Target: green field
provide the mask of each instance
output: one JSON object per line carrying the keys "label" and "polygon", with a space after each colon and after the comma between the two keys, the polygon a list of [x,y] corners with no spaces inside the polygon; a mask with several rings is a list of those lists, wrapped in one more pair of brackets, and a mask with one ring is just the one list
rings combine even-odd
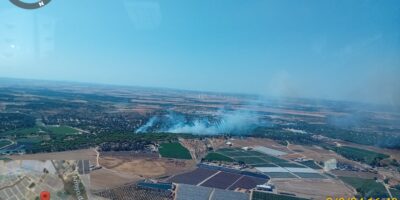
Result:
{"label": "green field", "polygon": [[65,126],[37,126],[30,128],[20,129],[9,131],[2,134],[13,135],[15,135],[19,137],[29,136],[30,135],[37,134],[40,132],[42,132],[44,134],[53,133],[51,134],[62,135],[66,135],[75,134],[79,132],[75,129],[71,127]]}
{"label": "green field", "polygon": [[305,200],[307,199],[296,197],[288,196],[284,195],[280,195],[271,193],[255,191],[252,194],[252,200]]}
{"label": "green field", "polygon": [[32,144],[36,143],[38,144],[42,142],[44,140],[39,136],[35,137],[33,137],[21,138],[17,139],[17,143],[27,143]]}
{"label": "green field", "polygon": [[238,161],[240,161],[247,164],[266,164],[266,162],[262,159],[258,157],[234,157],[232,158]]}
{"label": "green field", "polygon": [[296,175],[302,178],[307,178],[326,179],[326,177],[318,173],[293,173]]}
{"label": "green field", "polygon": [[381,197],[379,198],[388,197],[387,191],[386,190],[384,186],[380,183],[379,183],[372,179],[365,179],[354,177],[338,177],[342,180],[356,189],[359,194],[363,197],[372,197],[374,198]]}
{"label": "green field", "polygon": [[302,168],[306,168],[306,167],[295,163],[283,162],[279,163],[279,166],[283,167],[287,167]]}
{"label": "green field", "polygon": [[281,165],[284,167],[305,167],[294,163],[290,163],[286,160],[282,159],[272,156],[267,155],[257,151],[246,151],[242,149],[236,148],[223,148],[225,149],[220,149],[216,152],[232,159],[236,161],[239,161],[251,166],[256,167],[276,167],[277,165]]}
{"label": "green field", "polygon": [[79,132],[75,129],[67,126],[49,126],[45,128],[47,129],[47,130],[54,134],[60,135],[64,135],[75,134]]}
{"label": "green field", "polygon": [[265,174],[271,178],[298,178],[292,174],[288,172],[266,172],[263,174]]}
{"label": "green field", "polygon": [[301,162],[300,163],[313,169],[321,169],[321,167],[316,164],[313,160],[310,160]]}
{"label": "green field", "polygon": [[[0,161],[11,161],[12,159],[5,157],[0,157]],[[0,179],[1,181],[1,177]]]}
{"label": "green field", "polygon": [[2,133],[5,135],[12,135],[23,136],[27,135],[34,134],[40,131],[40,128],[36,126],[36,127],[21,129],[12,130]]}
{"label": "green field", "polygon": [[256,151],[251,150],[246,152],[248,152],[248,153],[254,156],[262,156],[266,155],[266,154]]}
{"label": "green field", "polygon": [[400,190],[394,189],[390,189],[390,191],[393,197],[400,198]]}
{"label": "green field", "polygon": [[335,151],[339,154],[349,159],[369,164],[369,165],[373,165],[378,164],[380,160],[390,157],[387,155],[367,150],[355,148],[353,147],[343,146],[341,147],[335,147],[334,150]]}
{"label": "green field", "polygon": [[264,163],[262,164],[250,164],[250,166],[255,167],[277,167],[277,165],[270,163]]}
{"label": "green field", "polygon": [[7,140],[0,140],[0,148],[2,148],[11,144],[13,143]]}
{"label": "green field", "polygon": [[206,157],[204,159],[207,161],[211,161],[209,162],[216,161],[230,162],[234,162],[235,161],[231,158],[226,156],[219,153],[211,152],[212,153],[208,153]]}
{"label": "green field", "polygon": [[267,155],[263,155],[265,156],[262,156],[262,159],[266,160],[266,161],[274,163],[279,165],[279,164],[283,163],[287,163],[288,161],[275,157]]}
{"label": "green field", "polygon": [[159,152],[161,156],[167,158],[186,159],[192,159],[192,158],[189,151],[179,143],[177,142],[173,143],[164,143],[160,144]]}
{"label": "green field", "polygon": [[223,152],[229,152],[238,151],[241,149],[235,148],[221,148],[223,149],[218,149],[218,151]]}
{"label": "green field", "polygon": [[231,157],[243,157],[250,156],[252,155],[248,153],[243,151],[231,151],[229,152],[223,152],[224,155]]}

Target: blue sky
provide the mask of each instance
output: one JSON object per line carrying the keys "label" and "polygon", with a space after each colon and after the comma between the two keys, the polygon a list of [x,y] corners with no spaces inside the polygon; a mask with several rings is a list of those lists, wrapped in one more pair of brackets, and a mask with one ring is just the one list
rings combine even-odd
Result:
{"label": "blue sky", "polygon": [[203,0],[199,1],[189,0],[54,0],[44,8],[32,11],[20,9],[5,1],[0,1],[0,76],[7,77],[60,80],[158,87],[226,92],[251,93],[266,95],[352,100],[388,104],[396,104],[400,99],[400,1],[391,1],[345,0],[341,1],[315,0],[300,1],[284,0],[269,1],[265,0]]}

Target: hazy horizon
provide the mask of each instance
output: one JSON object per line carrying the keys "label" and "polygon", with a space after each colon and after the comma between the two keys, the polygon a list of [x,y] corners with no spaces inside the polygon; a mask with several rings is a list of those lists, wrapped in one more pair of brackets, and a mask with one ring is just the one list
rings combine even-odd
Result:
{"label": "hazy horizon", "polygon": [[180,0],[169,1],[155,0],[116,0],[112,3],[92,0],[83,1],[71,0],[67,1],[53,1],[43,8],[31,11],[19,9],[7,1],[0,2],[0,12],[3,19],[0,24],[0,76],[3,77],[116,85],[179,89],[185,90],[248,94],[277,97],[293,97],[351,101],[389,105],[399,108],[400,98],[400,1],[300,1],[296,3],[289,1],[210,1],[191,2]]}

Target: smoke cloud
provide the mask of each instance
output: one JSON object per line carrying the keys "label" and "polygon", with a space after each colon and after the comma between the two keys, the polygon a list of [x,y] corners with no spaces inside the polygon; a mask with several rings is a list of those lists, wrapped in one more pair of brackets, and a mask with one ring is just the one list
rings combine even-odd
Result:
{"label": "smoke cloud", "polygon": [[137,133],[143,132],[147,132],[149,129],[150,128],[152,127],[157,119],[157,117],[153,117],[148,120],[150,121],[145,122],[147,123],[137,129],[136,132]]}
{"label": "smoke cloud", "polygon": [[162,116],[154,116],[148,120],[148,122],[135,131],[138,133],[149,132],[159,132],[182,133],[188,133],[202,135],[231,134],[245,134],[250,132],[254,129],[261,126],[268,126],[272,125],[268,121],[263,119],[258,114],[246,111],[221,111],[214,117],[194,117],[172,112]]}
{"label": "smoke cloud", "polygon": [[328,123],[336,127],[343,128],[351,128],[360,127],[364,118],[361,114],[347,114],[349,115],[339,116],[329,116],[327,120]]}

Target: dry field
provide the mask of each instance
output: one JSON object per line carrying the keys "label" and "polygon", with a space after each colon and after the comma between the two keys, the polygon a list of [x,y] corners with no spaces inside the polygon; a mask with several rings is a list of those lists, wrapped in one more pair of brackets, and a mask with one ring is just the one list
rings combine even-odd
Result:
{"label": "dry field", "polygon": [[389,184],[393,186],[396,185],[400,184],[400,174],[398,172],[387,169],[381,168],[378,169],[378,174],[383,177],[386,178],[390,178],[389,183]]}
{"label": "dry field", "polygon": [[[104,169],[95,170],[90,173],[90,189],[97,190],[116,187],[125,184],[137,181],[141,178],[130,174],[119,173],[119,172],[103,168]],[[44,153],[24,155],[17,155],[9,156],[9,158],[16,160],[90,160],[92,164],[96,164],[96,153],[94,149],[86,149],[82,150],[70,151],[62,152]]]}
{"label": "dry field", "polygon": [[293,153],[281,156],[283,158],[292,160],[300,158],[304,158],[305,156],[302,155],[301,152],[299,153]]}
{"label": "dry field", "polygon": [[163,158],[148,157],[142,156],[143,157],[135,156],[124,156],[121,155],[117,156],[100,156],[100,165],[108,169],[118,173],[125,174],[132,176],[136,176],[142,178],[154,178],[172,175],[173,174],[190,170],[195,168],[195,162],[192,160],[186,161],[165,159]]}
{"label": "dry field", "polygon": [[379,176],[378,174],[376,174],[369,172],[364,172],[356,171],[358,172],[352,171],[346,171],[338,170],[334,170],[330,172],[337,176],[355,177],[369,179],[373,179],[375,177],[379,177],[381,178],[383,176]]}
{"label": "dry field", "polygon": [[10,158],[14,160],[90,160],[92,163],[96,163],[96,153],[94,149],[83,149],[81,150],[67,151],[61,152],[43,153],[33,154],[17,155],[7,156]]}
{"label": "dry field", "polygon": [[138,181],[140,180],[140,177],[127,174],[122,174],[108,169],[102,168],[102,169],[91,171],[90,176],[91,181],[90,188],[93,190],[101,190],[110,188],[114,188],[122,185]]}
{"label": "dry field", "polygon": [[[167,176],[177,173],[180,173],[194,169],[196,164],[194,160],[185,161],[171,160],[158,157],[158,154],[138,154],[131,152],[101,152],[99,162],[102,167],[102,169],[95,170],[91,172],[91,189],[97,190],[116,187],[125,184],[135,182],[144,178],[153,178]],[[19,160],[90,160],[95,166],[96,160],[96,151],[93,149],[87,149],[81,150],[63,152],[45,153],[26,155],[18,155],[8,156],[12,159]]]}
{"label": "dry field", "polygon": [[195,158],[196,160],[205,156],[207,152],[207,147],[204,141],[203,141],[196,139],[181,139],[180,141],[183,146],[187,148],[190,152],[192,156],[192,158]]}
{"label": "dry field", "polygon": [[317,180],[295,179],[292,180],[274,180],[273,183],[276,187],[278,192],[293,193],[299,196],[307,198],[320,199],[325,199],[329,196],[342,197],[354,197],[354,191],[343,183],[339,181],[329,179],[323,180]]}
{"label": "dry field", "polygon": [[218,149],[222,148],[227,147],[225,143],[226,143],[226,140],[225,139],[221,137],[222,138],[210,138],[209,137],[208,142],[212,147],[214,149]]}
{"label": "dry field", "polygon": [[359,163],[354,161],[349,160],[339,155],[334,152],[318,147],[307,146],[297,145],[290,145],[290,149],[307,158],[310,158],[318,162],[323,162],[330,159],[334,158],[339,162],[347,163],[356,166],[360,167],[358,168],[363,168],[362,164]]}

